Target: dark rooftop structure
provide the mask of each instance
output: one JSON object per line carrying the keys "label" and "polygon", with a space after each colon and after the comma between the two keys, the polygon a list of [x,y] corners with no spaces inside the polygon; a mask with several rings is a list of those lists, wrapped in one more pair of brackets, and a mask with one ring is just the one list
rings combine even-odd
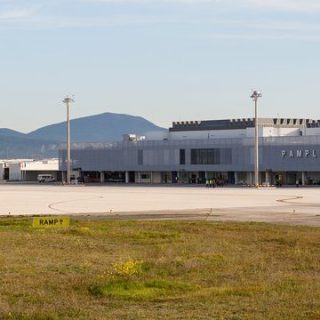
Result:
{"label": "dark rooftop structure", "polygon": [[[253,128],[255,125],[255,118],[243,118],[241,119],[234,119],[216,120],[194,121],[187,121],[173,122],[172,127],[168,129],[170,132],[185,131],[196,131],[219,130],[225,130],[240,129]],[[258,120],[259,126],[271,127],[304,128],[311,128],[320,127],[320,120],[303,119],[293,118],[259,118]]]}

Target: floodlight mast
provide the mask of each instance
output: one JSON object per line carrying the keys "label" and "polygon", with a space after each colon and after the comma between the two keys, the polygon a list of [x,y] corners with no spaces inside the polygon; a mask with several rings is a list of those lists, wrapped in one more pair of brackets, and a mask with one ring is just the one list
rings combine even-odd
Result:
{"label": "floodlight mast", "polygon": [[71,97],[67,96],[62,102],[66,104],[67,114],[67,133],[66,131],[67,137],[67,141],[66,145],[67,145],[66,151],[67,155],[67,159],[66,163],[67,169],[67,178],[66,183],[69,184],[70,184],[71,172],[71,146],[70,127],[70,104],[74,102],[74,101]]}
{"label": "floodlight mast", "polygon": [[254,102],[255,104],[255,155],[254,159],[255,173],[255,187],[258,188],[259,186],[259,145],[258,126],[258,114],[257,109],[258,99],[262,97],[262,93],[258,91],[254,90],[252,93],[251,98]]}

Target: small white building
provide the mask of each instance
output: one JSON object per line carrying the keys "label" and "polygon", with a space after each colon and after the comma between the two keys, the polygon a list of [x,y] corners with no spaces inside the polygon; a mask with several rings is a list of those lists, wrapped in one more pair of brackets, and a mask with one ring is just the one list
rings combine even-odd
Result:
{"label": "small white building", "polygon": [[58,159],[47,159],[43,160],[25,159],[12,159],[8,160],[0,160],[0,181],[37,181],[38,174],[52,174],[57,181],[61,179],[59,172],[59,163]]}

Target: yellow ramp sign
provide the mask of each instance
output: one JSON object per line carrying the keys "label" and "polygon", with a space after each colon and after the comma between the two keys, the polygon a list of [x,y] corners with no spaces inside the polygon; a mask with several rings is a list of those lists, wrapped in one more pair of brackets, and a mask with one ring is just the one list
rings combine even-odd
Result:
{"label": "yellow ramp sign", "polygon": [[33,219],[33,227],[36,228],[49,228],[68,227],[70,224],[70,218],[68,217],[36,217],[34,218]]}

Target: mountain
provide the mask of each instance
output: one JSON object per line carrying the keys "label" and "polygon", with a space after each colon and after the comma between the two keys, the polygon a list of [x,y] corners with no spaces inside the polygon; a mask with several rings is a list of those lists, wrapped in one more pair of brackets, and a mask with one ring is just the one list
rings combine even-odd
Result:
{"label": "mountain", "polygon": [[0,129],[0,159],[28,158],[32,158],[37,159],[46,158],[57,157],[59,148],[61,145],[56,141],[45,141],[40,139],[36,139],[30,138],[26,135],[22,134],[12,135],[8,135],[7,132]]}
{"label": "mountain", "polygon": [[27,136],[26,134],[10,129],[6,128],[0,128],[0,136],[5,137],[10,137],[23,138]]}
{"label": "mountain", "polygon": [[[157,126],[144,118],[135,116],[121,114],[107,113],[95,115],[71,120],[71,139],[73,143],[83,143],[120,141],[123,134],[130,133],[142,134],[152,131],[164,131],[165,129]],[[0,128],[0,159],[11,158],[34,158],[38,159],[58,156],[58,150],[65,144],[66,136],[66,122],[62,122],[43,127],[26,134],[6,128]]]}
{"label": "mountain", "polygon": [[[71,136],[73,142],[89,142],[112,141],[117,141],[121,140],[123,134],[130,133],[143,134],[150,131],[162,131],[166,129],[157,126],[149,121],[141,117],[121,114],[107,113],[91,116],[71,120]],[[60,123],[43,127],[32,132],[27,135],[29,137],[46,140],[47,139],[59,141],[65,141],[66,137],[66,125],[65,121]]]}

